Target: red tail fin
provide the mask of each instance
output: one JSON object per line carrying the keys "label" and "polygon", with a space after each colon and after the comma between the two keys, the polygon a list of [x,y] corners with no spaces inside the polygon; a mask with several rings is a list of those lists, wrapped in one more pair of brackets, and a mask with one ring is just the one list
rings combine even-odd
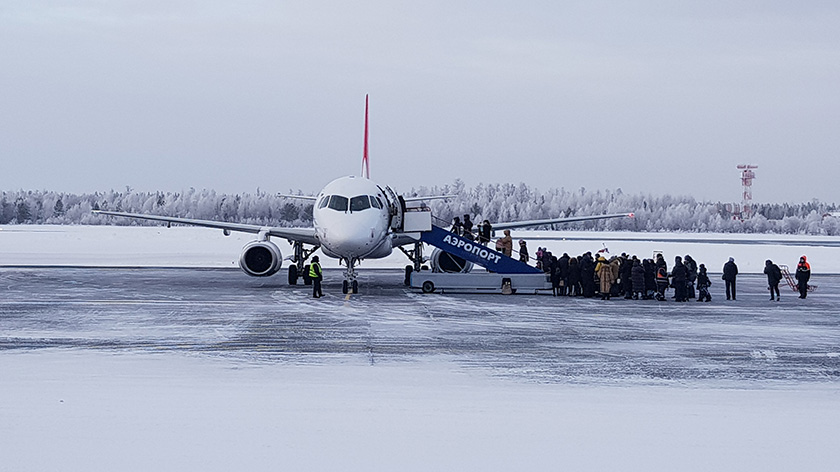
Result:
{"label": "red tail fin", "polygon": [[368,141],[368,95],[366,95],[365,115],[364,136],[364,147],[362,167],[362,176],[369,179],[370,178],[369,171],[369,164]]}

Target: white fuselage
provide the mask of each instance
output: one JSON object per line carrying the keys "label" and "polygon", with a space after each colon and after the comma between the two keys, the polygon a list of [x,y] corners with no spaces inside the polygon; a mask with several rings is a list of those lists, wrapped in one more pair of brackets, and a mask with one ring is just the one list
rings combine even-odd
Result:
{"label": "white fuselage", "polygon": [[392,251],[390,231],[390,221],[389,202],[383,190],[368,178],[351,176],[339,178],[326,185],[316,198],[313,210],[313,219],[315,234],[321,245],[322,252],[328,256],[349,261],[367,258],[380,258],[388,256]]}

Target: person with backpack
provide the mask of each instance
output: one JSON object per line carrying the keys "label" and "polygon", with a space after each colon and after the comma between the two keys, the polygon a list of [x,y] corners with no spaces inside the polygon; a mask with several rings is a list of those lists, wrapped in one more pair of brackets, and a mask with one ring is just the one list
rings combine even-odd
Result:
{"label": "person with backpack", "polygon": [[770,292],[770,301],[774,301],[774,292],[775,294],[775,302],[780,300],[779,284],[782,279],[782,274],[780,268],[769,259],[765,262],[764,274],[767,275],[768,284]]}

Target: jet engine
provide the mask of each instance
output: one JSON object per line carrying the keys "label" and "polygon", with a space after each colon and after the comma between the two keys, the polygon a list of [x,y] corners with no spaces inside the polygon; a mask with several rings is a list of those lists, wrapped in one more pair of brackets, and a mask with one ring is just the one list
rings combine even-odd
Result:
{"label": "jet engine", "polygon": [[278,247],[273,243],[269,241],[254,240],[246,244],[240,257],[239,264],[242,270],[248,275],[257,277],[270,276],[276,273],[280,270],[282,263],[282,254]]}
{"label": "jet engine", "polygon": [[436,248],[432,253],[430,260],[431,267],[433,272],[460,273],[469,273],[473,267],[473,263],[453,255],[438,248]]}

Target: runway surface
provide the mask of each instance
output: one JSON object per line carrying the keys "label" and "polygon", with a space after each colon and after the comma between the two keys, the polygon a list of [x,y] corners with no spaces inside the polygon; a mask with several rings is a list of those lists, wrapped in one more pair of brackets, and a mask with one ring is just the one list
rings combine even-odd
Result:
{"label": "runway surface", "polygon": [[816,276],[812,281],[820,288],[806,300],[801,300],[785,286],[781,302],[769,302],[764,276],[739,276],[738,302],[725,302],[719,277],[713,278],[712,303],[582,299],[539,295],[420,294],[402,286],[402,270],[362,270],[361,293],[347,298],[340,291],[341,274],[326,270],[325,298],[312,300],[310,286],[287,286],[284,273],[267,279],[250,278],[235,270],[205,269],[4,268],[0,270],[0,351],[17,351],[51,349],[110,351],[122,353],[175,352],[232,359],[237,362],[314,364],[347,362],[394,363],[441,355],[466,369],[488,370],[494,375],[545,383],[592,383],[720,381],[727,382],[779,381],[784,382],[836,381],[840,375],[840,276]]}

